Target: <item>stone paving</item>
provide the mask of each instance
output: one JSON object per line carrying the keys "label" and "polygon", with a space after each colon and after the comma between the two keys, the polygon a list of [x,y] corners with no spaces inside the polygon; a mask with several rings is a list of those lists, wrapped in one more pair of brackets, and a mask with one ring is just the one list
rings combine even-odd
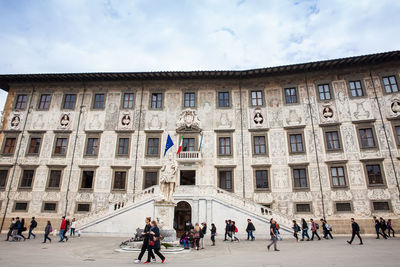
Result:
{"label": "stone paving", "polygon": [[[165,254],[167,258],[165,265],[174,266],[202,267],[207,266],[249,266],[253,267],[288,266],[400,266],[400,239],[378,240],[371,237],[364,238],[364,246],[358,245],[358,240],[352,245],[348,245],[344,236],[330,240],[313,241],[296,243],[293,238],[278,242],[279,252],[267,251],[266,244],[268,240],[258,240],[251,242],[243,240],[239,243],[224,242],[217,239],[217,247],[211,247],[208,238],[205,242],[206,249],[198,251],[193,250],[178,254]],[[57,242],[42,244],[42,235],[38,235],[36,239],[19,242],[0,242],[0,266],[96,266],[132,266],[137,253],[123,253],[114,251],[124,239],[119,237],[93,237],[71,238],[66,244]],[[57,237],[52,237],[53,241],[57,241]],[[4,233],[0,239],[5,239]]]}

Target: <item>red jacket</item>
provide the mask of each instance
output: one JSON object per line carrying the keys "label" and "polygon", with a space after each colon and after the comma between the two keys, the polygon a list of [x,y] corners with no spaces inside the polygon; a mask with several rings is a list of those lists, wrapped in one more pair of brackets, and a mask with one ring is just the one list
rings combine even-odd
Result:
{"label": "red jacket", "polygon": [[66,221],[67,220],[63,219],[60,227],[60,230],[65,230],[66,226]]}

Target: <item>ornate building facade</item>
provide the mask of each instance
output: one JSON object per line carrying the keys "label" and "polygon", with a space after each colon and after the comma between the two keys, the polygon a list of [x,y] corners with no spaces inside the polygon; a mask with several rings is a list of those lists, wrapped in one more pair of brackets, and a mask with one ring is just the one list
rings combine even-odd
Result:
{"label": "ornate building facade", "polygon": [[[379,54],[270,68],[241,71],[211,71],[177,72],[49,74],[0,75],[0,87],[8,92],[0,135],[0,208],[7,227],[9,218],[36,216],[41,223],[48,219],[56,220],[63,215],[77,218],[81,228],[88,231],[127,234],[142,225],[144,216],[155,216],[152,204],[158,198],[160,170],[167,156],[172,155],[178,164],[179,172],[175,196],[175,228],[181,229],[185,221],[216,223],[221,230],[225,219],[234,218],[243,229],[249,216],[261,227],[273,216],[289,229],[291,218],[327,218],[338,234],[349,231],[348,221],[351,216],[357,218],[365,231],[372,232],[371,215],[382,216],[400,222],[399,180],[400,176],[400,51]],[[163,151],[169,134],[174,143],[165,156]],[[182,153],[175,154],[181,141]]]}

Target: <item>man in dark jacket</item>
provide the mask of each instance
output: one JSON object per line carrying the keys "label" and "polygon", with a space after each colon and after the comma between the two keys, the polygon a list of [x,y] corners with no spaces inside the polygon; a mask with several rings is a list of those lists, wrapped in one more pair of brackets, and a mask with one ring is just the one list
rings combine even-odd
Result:
{"label": "man in dark jacket", "polygon": [[362,239],[360,235],[360,228],[358,224],[354,221],[354,218],[351,218],[352,228],[352,236],[350,241],[347,241],[350,245],[353,241],[356,234],[357,236],[360,240],[360,245],[363,245]]}
{"label": "man in dark jacket", "polygon": [[387,239],[386,235],[382,234],[380,230],[381,228],[381,224],[379,220],[378,220],[376,216],[373,216],[374,221],[375,225],[375,229],[377,237],[375,238],[377,239],[381,238],[378,236],[381,235],[386,239]]}
{"label": "man in dark jacket", "polygon": [[230,227],[231,223],[231,220],[225,220],[226,225],[225,230],[225,237],[224,241],[228,241],[227,237],[231,237],[230,233],[230,229],[231,225]]}
{"label": "man in dark jacket", "polygon": [[386,229],[387,231],[387,225],[385,220],[384,220],[381,216],[379,220],[380,222],[380,228],[382,232],[385,239],[387,238]]}
{"label": "man in dark jacket", "polygon": [[249,240],[251,237],[251,241],[254,241],[253,231],[255,231],[255,228],[252,222],[251,223],[251,219],[246,220],[248,221],[248,225],[247,226],[246,231],[248,234],[247,240]]}
{"label": "man in dark jacket", "polygon": [[[135,260],[135,263],[141,263],[141,260],[144,254],[148,249],[148,241],[149,243],[151,224],[150,225],[151,219],[151,217],[147,217],[145,220],[145,227],[141,235],[142,235],[143,239],[143,243],[140,254],[139,255],[137,260]],[[153,256],[151,260],[152,260],[153,263],[155,261],[155,257]]]}
{"label": "man in dark jacket", "polygon": [[27,239],[30,239],[31,234],[35,240],[36,235],[33,232],[33,230],[37,227],[37,223],[35,219],[35,217],[32,217],[31,223],[29,228],[28,237]]}
{"label": "man in dark jacket", "polygon": [[7,239],[4,241],[9,241],[9,239],[12,235],[12,233],[15,227],[15,223],[14,218],[12,218],[9,228],[9,230],[7,234]]}

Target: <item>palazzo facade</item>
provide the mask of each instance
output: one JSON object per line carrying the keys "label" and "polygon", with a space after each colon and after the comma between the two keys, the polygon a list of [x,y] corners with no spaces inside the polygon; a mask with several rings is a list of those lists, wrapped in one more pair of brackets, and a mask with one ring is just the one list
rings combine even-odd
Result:
{"label": "palazzo facade", "polygon": [[[128,209],[138,210],[144,201],[157,199],[161,166],[169,156],[178,162],[179,169],[176,193],[175,226],[180,229],[185,220],[214,222],[222,229],[224,220],[235,214],[237,222],[253,215],[260,219],[279,218],[290,228],[290,219],[326,217],[337,233],[349,232],[348,219],[355,216],[366,232],[373,232],[371,216],[392,218],[395,225],[400,222],[399,180],[400,176],[400,51],[278,67],[240,71],[44,74],[0,75],[0,87],[8,93],[1,124],[0,143],[0,213],[6,219],[3,229],[7,228],[11,217],[37,217],[41,227],[47,219],[56,220],[65,214],[70,218],[82,219],[82,225],[92,220],[105,221]],[[174,143],[164,157],[165,144],[169,134]],[[143,217],[125,217],[141,226]],[[175,153],[182,140],[182,153]]]}

